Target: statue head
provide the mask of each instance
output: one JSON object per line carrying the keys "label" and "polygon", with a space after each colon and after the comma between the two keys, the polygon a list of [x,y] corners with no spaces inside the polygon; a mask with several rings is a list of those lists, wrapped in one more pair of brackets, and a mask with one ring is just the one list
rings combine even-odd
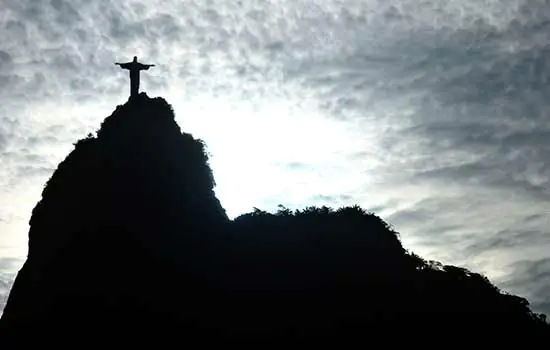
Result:
{"label": "statue head", "polygon": [[137,62],[137,56],[135,56],[134,55],[133,62]]}

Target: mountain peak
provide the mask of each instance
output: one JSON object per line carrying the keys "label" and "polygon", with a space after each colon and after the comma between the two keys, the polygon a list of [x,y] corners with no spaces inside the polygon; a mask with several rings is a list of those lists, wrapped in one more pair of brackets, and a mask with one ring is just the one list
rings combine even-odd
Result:
{"label": "mountain peak", "polygon": [[118,106],[112,114],[103,121],[100,128],[97,133],[98,138],[100,137],[108,139],[111,137],[117,138],[122,140],[130,136],[129,140],[136,136],[140,136],[149,138],[160,137],[165,138],[170,137],[174,138],[181,133],[181,131],[175,120],[174,112],[172,107],[164,98],[158,97],[152,98],[148,97],[146,93],[143,92],[135,97],[130,97],[126,103]]}
{"label": "mountain peak", "polygon": [[[196,251],[204,251],[207,238],[205,232],[219,231],[229,220],[214,193],[214,180],[209,165],[204,143],[181,131],[175,120],[172,107],[162,98],[150,98],[143,93],[116,109],[101,125],[96,136],[90,135],[76,143],[73,151],[62,161],[45,186],[41,199],[35,207],[30,220],[28,257],[15,282],[3,315],[3,320],[39,318],[57,308],[55,301],[61,295],[102,294],[93,283],[110,284],[112,295],[124,295],[137,286],[138,278],[125,284],[117,281],[121,268],[126,267],[128,276],[137,273],[136,268],[141,269],[141,273],[155,273],[151,269],[170,270],[170,266],[185,264],[180,255],[190,256]],[[35,279],[38,274],[40,282]]]}

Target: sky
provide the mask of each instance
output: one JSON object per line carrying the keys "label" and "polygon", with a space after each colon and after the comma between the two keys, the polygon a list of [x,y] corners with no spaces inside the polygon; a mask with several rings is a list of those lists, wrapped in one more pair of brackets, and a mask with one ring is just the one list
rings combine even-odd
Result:
{"label": "sky", "polygon": [[500,288],[527,298],[535,311],[550,314],[550,235],[548,231],[550,204],[549,174],[550,138],[550,8],[545,0],[239,0],[97,0],[0,0],[0,235],[0,310],[14,276],[25,259],[29,218],[45,184],[57,166],[73,148],[73,143],[98,129],[102,120],[127,99],[129,91],[128,73],[112,63],[130,61],[134,55],[155,67],[142,73],[141,87],[150,97],[161,96],[173,105],[180,128],[206,141],[217,185],[215,190],[230,218],[257,208],[273,211],[279,203],[295,210],[310,205],[343,206],[357,204],[378,214],[399,232],[404,246],[427,259],[462,266],[484,274]]}

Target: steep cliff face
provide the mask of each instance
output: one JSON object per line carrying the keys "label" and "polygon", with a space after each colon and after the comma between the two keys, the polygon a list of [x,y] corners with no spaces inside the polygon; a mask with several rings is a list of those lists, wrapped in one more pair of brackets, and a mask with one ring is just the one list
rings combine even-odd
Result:
{"label": "steep cliff face", "polygon": [[[175,121],[171,106],[160,98],[150,99],[144,93],[138,98],[118,107],[112,115],[106,118],[97,134],[97,138],[91,137],[78,142],[74,150],[60,165],[45,187],[42,199],[35,208],[30,222],[31,228],[29,235],[29,256],[46,252],[44,246],[52,245],[55,239],[65,240],[71,233],[82,229],[100,231],[99,227],[116,225],[128,232],[147,232],[143,238],[149,240],[167,239],[167,234],[154,235],[155,231],[202,229],[227,221],[225,213],[213,192],[214,180],[208,164],[204,145],[189,134],[182,134]],[[50,231],[52,227],[63,233],[52,235]],[[172,238],[177,239],[190,236],[179,234]]]}
{"label": "steep cliff face", "polygon": [[[169,310],[171,314],[178,315],[177,305],[169,304],[181,298],[169,296],[184,285],[192,284],[192,278],[210,262],[207,256],[215,244],[222,244],[222,237],[213,238],[213,232],[223,232],[228,220],[225,212],[213,192],[214,182],[203,144],[188,134],[182,133],[175,121],[171,106],[161,98],[150,99],[144,93],[118,108],[105,119],[95,137],[91,136],[76,143],[74,149],[60,165],[44,188],[41,199],[34,209],[30,223],[28,258],[17,277],[4,312],[3,322],[54,322],[53,318],[68,319],[87,310],[90,320],[96,315],[116,313],[118,309],[128,313],[132,305],[139,305],[137,312],[145,315],[149,306],[154,313]],[[195,259],[199,251],[202,258]],[[190,288],[186,287],[186,293],[191,293]],[[148,305],[147,299],[155,302]]]}

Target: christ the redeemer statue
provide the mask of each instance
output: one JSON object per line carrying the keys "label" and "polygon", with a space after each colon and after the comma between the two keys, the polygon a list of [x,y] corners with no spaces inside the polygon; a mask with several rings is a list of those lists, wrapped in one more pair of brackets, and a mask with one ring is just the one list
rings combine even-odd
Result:
{"label": "christ the redeemer statue", "polygon": [[139,93],[140,73],[141,70],[147,70],[151,67],[156,66],[153,64],[142,64],[137,61],[137,56],[134,56],[133,61],[125,63],[115,63],[115,65],[119,65],[122,69],[128,69],[130,77],[130,85],[131,89],[130,98],[136,97]]}

